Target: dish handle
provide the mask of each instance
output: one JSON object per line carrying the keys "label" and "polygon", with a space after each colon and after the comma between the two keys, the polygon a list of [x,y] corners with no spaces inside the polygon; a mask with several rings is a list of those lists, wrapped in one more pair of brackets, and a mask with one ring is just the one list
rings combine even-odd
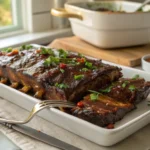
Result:
{"label": "dish handle", "polygon": [[60,17],[71,18],[76,18],[82,20],[83,18],[80,13],[73,13],[67,12],[67,10],[63,8],[52,8],[51,10],[51,14],[54,16]]}

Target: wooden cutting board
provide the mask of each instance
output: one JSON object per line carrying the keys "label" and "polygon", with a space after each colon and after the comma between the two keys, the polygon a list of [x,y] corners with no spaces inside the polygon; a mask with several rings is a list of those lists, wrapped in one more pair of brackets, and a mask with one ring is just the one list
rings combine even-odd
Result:
{"label": "wooden cutting board", "polygon": [[67,50],[73,51],[74,52],[78,52],[84,54],[88,56],[92,56],[93,57],[98,58],[115,63],[123,65],[132,67],[137,66],[141,64],[141,60],[142,56],[147,55],[145,54],[150,54],[150,44],[142,46],[132,47],[127,48],[115,49],[107,50],[96,47],[74,36],[75,37],[63,38],[54,40],[49,46],[53,48],[61,48]]}

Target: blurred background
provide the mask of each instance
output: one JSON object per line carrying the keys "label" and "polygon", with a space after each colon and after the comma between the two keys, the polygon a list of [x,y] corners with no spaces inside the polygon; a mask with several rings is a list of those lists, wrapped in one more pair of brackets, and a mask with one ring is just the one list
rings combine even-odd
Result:
{"label": "blurred background", "polygon": [[[0,0],[0,27],[5,26],[11,25],[13,24],[12,13],[12,1],[14,0]],[[66,0],[55,0],[55,3],[57,3],[56,5],[62,6],[60,5],[62,5],[66,2],[68,1]],[[80,0],[67,0],[73,2],[73,1],[77,2],[78,1],[82,1]],[[141,2],[144,0],[131,0],[134,1]]]}
{"label": "blurred background", "polygon": [[[64,18],[55,17],[50,14],[50,10],[53,8],[63,8],[65,3],[68,2],[80,2],[80,1],[84,2],[99,1],[97,0],[0,0],[0,50],[1,48],[10,47],[15,47],[24,44],[30,43],[43,44],[45,45],[53,41],[54,39],[63,37],[72,36],[73,34],[68,19]],[[129,0],[131,1],[138,2],[142,2],[145,0]],[[108,0],[104,0],[102,1],[106,1]]]}
{"label": "blurred background", "polygon": [[12,23],[12,13],[11,0],[0,0],[0,27],[3,26],[11,25]]}

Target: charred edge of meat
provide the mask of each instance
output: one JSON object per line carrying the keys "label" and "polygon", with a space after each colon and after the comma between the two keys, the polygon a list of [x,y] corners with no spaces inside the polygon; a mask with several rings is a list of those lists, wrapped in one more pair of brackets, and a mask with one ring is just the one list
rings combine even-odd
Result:
{"label": "charred edge of meat", "polygon": [[[89,92],[86,92],[90,89],[97,89],[109,84],[113,81],[118,79],[119,78],[121,74],[120,74],[119,70],[110,70],[112,71],[108,71],[107,74],[103,74],[99,76],[98,77],[98,74],[96,78],[92,80],[88,77],[88,79],[77,81],[71,83],[71,80],[70,82],[73,86],[74,87],[64,89],[60,89],[55,87],[56,86],[47,86],[46,91],[44,97],[46,99],[59,99],[71,101],[76,102],[80,101],[83,97],[84,96]],[[75,83],[79,82],[78,83],[78,84]],[[49,94],[50,92],[51,94],[51,95]]]}
{"label": "charred edge of meat", "polygon": [[71,114],[77,117],[82,119],[99,126],[104,127],[105,127],[110,124],[114,124],[116,122],[120,120],[129,112],[134,109],[135,109],[135,105],[131,104],[132,103],[127,103],[119,102],[107,96],[101,95],[99,95],[99,97],[97,101],[92,102],[89,95],[85,97],[83,101],[80,102],[81,104],[75,107],[71,110]]}
{"label": "charred edge of meat", "polygon": [[103,91],[103,94],[98,92],[98,99],[94,101],[91,99],[90,95],[86,96],[83,100],[84,101],[79,102],[76,107],[71,110],[71,114],[78,117],[95,124],[103,127],[109,125],[109,124],[113,124],[117,121],[122,119],[125,115],[127,113],[137,107],[135,105],[145,99],[146,99],[150,92],[150,82],[145,82],[145,80],[140,78],[138,79],[125,79],[123,78],[118,81],[103,89],[100,91]]}
{"label": "charred edge of meat", "polygon": [[1,78],[0,83],[7,84],[8,80],[7,78]]}
{"label": "charred edge of meat", "polygon": [[[140,102],[146,98],[150,92],[150,82],[146,82],[143,78],[136,79],[122,78],[118,81],[114,83],[110,86],[100,90],[102,93],[119,101],[125,102],[129,102],[135,104],[139,103]],[[104,89],[109,89],[108,91]]]}
{"label": "charred edge of meat", "polygon": [[[68,64],[61,63],[45,66],[44,65],[43,61],[52,55],[48,55],[38,54],[37,56],[36,50],[25,50],[20,52],[16,55],[6,56],[8,55],[0,56],[0,76],[7,78],[12,84],[11,86],[18,89],[18,85],[24,86],[19,90],[26,93],[34,91],[36,97],[40,98],[49,99],[59,99],[73,101],[79,101],[80,98],[85,95],[87,90],[91,88],[93,89],[100,88],[104,86],[104,84],[108,84],[122,76],[119,68],[114,66],[107,65],[102,63],[101,60],[94,60],[83,57],[80,57],[76,54],[69,53],[67,57],[69,60]],[[61,84],[66,84],[70,87],[64,89],[55,86],[56,83]],[[82,74],[86,78],[78,80],[74,79],[74,76],[82,76]],[[83,67],[89,67],[87,70],[89,71],[82,71]],[[61,67],[65,67],[63,71],[64,73],[61,72]],[[71,59],[71,62],[74,64],[69,64]],[[51,57],[54,59],[55,56]]]}
{"label": "charred edge of meat", "polygon": [[[94,60],[71,53],[66,57],[66,53],[61,50],[62,54],[65,54],[65,58],[59,58],[59,63],[55,62],[51,62],[51,58],[58,60],[53,52],[59,55],[59,51],[50,50],[50,51],[44,50],[46,54],[41,54],[41,50],[32,49],[30,50],[24,50],[20,52],[16,51],[12,53],[6,54],[0,56],[0,71],[1,83],[7,84],[11,83],[11,87],[18,89],[24,93],[28,93],[33,92],[37,98],[66,100],[77,102],[85,95],[86,95],[88,90],[94,90],[101,89],[110,84],[114,81],[118,80],[122,75],[120,71],[121,69],[117,67],[104,64],[99,60]],[[135,103],[140,102],[141,100],[146,98],[150,91],[150,83],[146,82],[142,79],[132,81],[131,79],[121,79],[113,85],[111,85],[110,91],[103,96],[100,94],[97,101],[92,102],[89,95],[84,98],[82,107],[77,106],[71,109],[71,113],[76,116],[83,119],[100,126],[105,126],[109,124],[112,124],[124,117],[124,115],[135,108]],[[61,88],[62,84],[66,84],[67,85],[65,89]],[[47,62],[45,67],[45,59]],[[76,77],[84,77],[82,78],[74,78]],[[52,51],[52,58],[50,53],[51,53]],[[63,60],[67,58],[68,60]],[[72,64],[70,64],[70,60]],[[56,86],[56,82],[58,86]],[[132,84],[132,88],[130,87]]]}

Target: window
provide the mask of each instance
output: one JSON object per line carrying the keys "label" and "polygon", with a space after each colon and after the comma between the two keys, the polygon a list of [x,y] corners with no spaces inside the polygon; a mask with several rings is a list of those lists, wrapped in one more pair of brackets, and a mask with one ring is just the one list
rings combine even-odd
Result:
{"label": "window", "polygon": [[18,30],[22,28],[21,9],[21,0],[0,0],[0,34],[3,34],[4,33]]}
{"label": "window", "polygon": [[13,21],[12,18],[12,14],[11,1],[9,0],[4,0],[6,1],[2,0],[4,1],[1,0],[0,3],[0,15],[1,13],[0,18],[0,27],[11,25],[12,25]]}
{"label": "window", "polygon": [[[50,15],[50,10],[51,8],[60,6],[60,3],[62,6],[60,7],[63,7],[63,3],[61,1],[57,0],[58,1],[52,0],[42,0],[0,0],[0,38],[6,38],[10,36],[14,36],[18,34],[27,33],[33,33],[50,31],[51,30],[56,29],[56,25],[59,19],[54,17]],[[64,2],[67,0],[63,1]]]}
{"label": "window", "polygon": [[[52,0],[0,0],[0,49],[2,49],[8,47],[16,47],[20,45],[31,43],[41,44],[50,43],[53,39],[62,37],[67,36],[72,36],[72,33],[70,28],[63,29],[61,28],[53,28],[55,23],[56,18],[52,16],[51,17],[50,10],[51,8],[58,7],[57,4],[55,7],[55,4],[60,3],[62,4],[61,0],[56,0],[58,1]],[[3,18],[4,14],[9,16]],[[1,13],[1,9],[3,9],[3,14]],[[7,18],[6,22],[1,18],[5,19]]]}

